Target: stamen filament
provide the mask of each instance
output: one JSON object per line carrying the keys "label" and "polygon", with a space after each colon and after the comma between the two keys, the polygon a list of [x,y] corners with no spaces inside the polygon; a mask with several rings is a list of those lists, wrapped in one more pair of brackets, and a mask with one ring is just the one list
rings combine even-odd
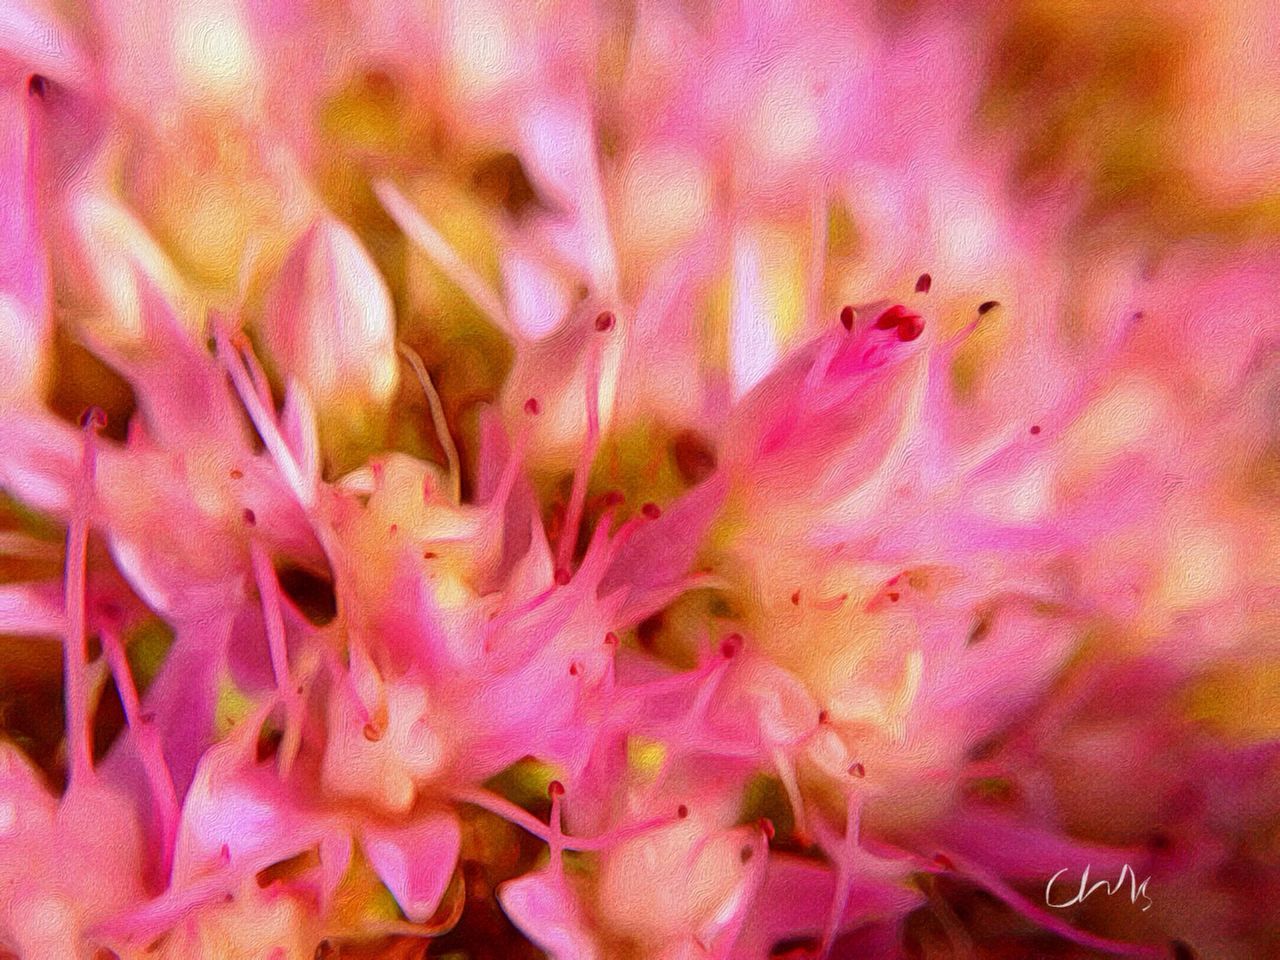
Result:
{"label": "stamen filament", "polygon": [[413,370],[428,400],[435,433],[444,451],[447,461],[454,504],[461,504],[461,471],[459,455],[455,444],[449,431],[441,400],[419,355],[413,349],[403,342],[398,342],[397,346],[400,353]]}
{"label": "stamen filament", "polygon": [[84,417],[83,444],[80,476],[73,497],[73,510],[67,535],[64,583],[64,602],[66,614],[66,631],[64,635],[64,676],[67,719],[68,790],[92,779],[92,766],[86,624],[87,553],[90,522],[91,500],[94,489],[96,466],[96,432],[105,422],[105,415],[94,407]]}
{"label": "stamen filament", "polygon": [[271,456],[283,474],[286,482],[304,508],[309,510],[315,500],[315,491],[306,483],[301,471],[280,431],[273,412],[268,410],[252,381],[241,352],[229,343],[225,332],[218,330],[215,335],[218,354],[230,376],[234,387]]}
{"label": "stamen filament", "polygon": [[563,529],[558,547],[557,569],[568,569],[577,538],[585,503],[588,481],[600,440],[599,396],[601,352],[600,340],[592,344],[587,356],[586,389],[587,437],[581,450],[575,471]]}
{"label": "stamen filament", "polygon": [[482,310],[491,320],[505,331],[512,332],[512,326],[498,297],[479,276],[463,261],[439,232],[432,226],[395,185],[385,180],[374,182],[373,189],[383,207],[404,233],[426,253],[440,270]]}
{"label": "stamen filament", "polygon": [[273,672],[279,696],[286,709],[286,726],[280,749],[280,772],[282,777],[287,776],[300,746],[302,704],[290,672],[283,617],[280,603],[278,580],[265,550],[257,539],[250,539],[251,559],[263,614]]}
{"label": "stamen filament", "polygon": [[179,808],[173,781],[165,760],[159,738],[153,726],[142,719],[140,701],[121,639],[113,629],[103,627],[100,633],[103,650],[110,668],[124,712],[126,722],[136,740],[142,765],[149,782],[159,812],[162,838],[162,855],[161,874],[167,875],[171,865],[174,843],[179,817]]}

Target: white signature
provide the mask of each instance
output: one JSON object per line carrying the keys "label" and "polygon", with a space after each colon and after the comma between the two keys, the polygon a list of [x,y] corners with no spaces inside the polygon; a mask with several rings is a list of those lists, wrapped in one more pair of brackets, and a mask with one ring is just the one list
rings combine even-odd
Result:
{"label": "white signature", "polygon": [[1100,888],[1105,888],[1106,895],[1110,896],[1122,890],[1127,878],[1129,885],[1130,902],[1136,905],[1140,896],[1146,903],[1140,908],[1145,913],[1153,904],[1146,891],[1150,876],[1139,883],[1135,873],[1129,865],[1125,863],[1114,885],[1106,880],[1098,880],[1090,886],[1089,881],[1090,868],[1086,866],[1082,874],[1078,891],[1075,896],[1064,902],[1054,902],[1052,895],[1054,883],[1070,868],[1065,868],[1052,875],[1045,888],[1045,902],[1049,907],[1063,909],[1082,903]]}

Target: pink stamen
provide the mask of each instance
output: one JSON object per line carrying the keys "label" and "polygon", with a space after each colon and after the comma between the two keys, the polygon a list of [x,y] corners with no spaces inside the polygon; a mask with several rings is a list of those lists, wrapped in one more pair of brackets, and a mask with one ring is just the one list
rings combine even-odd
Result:
{"label": "pink stamen", "polygon": [[279,697],[286,709],[286,725],[280,749],[280,775],[287,777],[300,746],[303,701],[300,698],[289,668],[284,621],[280,601],[278,580],[265,549],[256,538],[250,541],[251,560],[263,614],[273,672]]}
{"label": "pink stamen", "polygon": [[557,568],[567,569],[570,565],[582,517],[591,468],[595,458],[600,437],[599,397],[601,353],[601,345],[598,341],[593,343],[588,353],[586,378],[587,382],[586,404],[587,422],[587,437],[582,449],[575,469],[565,523],[558,546]]}
{"label": "pink stamen", "polygon": [[853,880],[852,859],[859,842],[860,828],[861,800],[850,792],[847,798],[845,832],[837,860],[837,877],[830,911],[819,949],[818,960],[827,960],[839,930],[839,926],[847,906]]}
{"label": "pink stamen", "polygon": [[[496,794],[479,787],[466,787],[453,793],[452,798],[457,802],[466,803],[483,809],[517,826],[551,845],[553,830],[517,805]],[[636,824],[587,838],[574,837],[560,833],[558,841],[560,850],[597,852],[609,848],[634,837],[674,822],[673,817],[648,819]]]}
{"label": "pink stamen", "polygon": [[273,409],[275,401],[271,391],[269,380],[254,353],[250,342],[247,337],[241,332],[234,337],[234,344],[245,364],[250,380],[253,384],[262,403],[269,409]]}
{"label": "pink stamen", "polygon": [[551,872],[557,879],[563,876],[563,864],[562,855],[564,847],[564,839],[561,822],[561,802],[565,791],[563,785],[558,781],[552,781],[549,786],[548,792],[551,803],[551,809],[549,817],[549,834],[548,841]]}
{"label": "pink stamen", "polygon": [[80,475],[73,497],[73,511],[67,535],[64,581],[64,601],[67,623],[64,639],[64,676],[67,717],[68,790],[79,784],[87,783],[93,776],[89,703],[90,695],[87,671],[86,602],[87,576],[87,551],[96,473],[97,433],[106,423],[106,416],[99,408],[90,408],[82,419],[83,444]]}
{"label": "pink stamen", "polygon": [[274,414],[264,402],[246,367],[244,354],[229,342],[226,332],[220,329],[215,332],[215,341],[219,357],[232,380],[233,385],[270,455],[301,505],[309,510],[314,503],[316,492],[306,481],[299,466],[282,435]]}
{"label": "pink stamen", "polygon": [[435,433],[444,451],[448,467],[454,504],[461,503],[461,471],[459,454],[449,430],[441,399],[419,355],[405,343],[399,342],[397,346],[402,356],[411,366],[428,401]]}
{"label": "pink stamen", "polygon": [[144,771],[148,779],[159,814],[162,842],[161,874],[167,876],[171,867],[174,842],[179,818],[179,808],[171,775],[166,763],[158,734],[147,716],[142,714],[138,695],[122,642],[114,629],[104,627],[100,631],[101,642],[122,704],[127,725],[135,737]]}

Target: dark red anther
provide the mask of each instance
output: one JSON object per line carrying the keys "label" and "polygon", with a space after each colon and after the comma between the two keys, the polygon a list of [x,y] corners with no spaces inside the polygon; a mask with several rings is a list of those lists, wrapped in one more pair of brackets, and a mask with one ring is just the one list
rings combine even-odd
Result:
{"label": "dark red anther", "polygon": [[82,414],[79,421],[82,428],[88,428],[96,431],[104,429],[107,424],[107,415],[102,409],[96,406],[89,406]]}
{"label": "dark red anther", "polygon": [[856,310],[850,305],[845,305],[840,312],[840,321],[843,327],[848,331],[852,330],[854,324],[857,318]]}
{"label": "dark red anther", "polygon": [[688,817],[689,811],[687,806],[683,804],[680,804],[677,810],[677,815],[679,819],[684,819]]}
{"label": "dark red anther", "polygon": [[981,303],[978,308],[979,315],[984,315],[999,305],[999,302],[994,300],[989,300]]}
{"label": "dark red anther", "polygon": [[571,581],[572,577],[571,571],[563,567],[556,570],[554,577],[555,583],[560,586],[565,586]]}
{"label": "dark red anther", "polygon": [[740,851],[740,861],[744,864],[749,862],[754,857],[754,848],[745,845]]}
{"label": "dark red anther", "polygon": [[949,871],[955,871],[956,869],[954,862],[944,854],[938,852],[933,859],[934,863]]}
{"label": "dark red anther", "polygon": [[552,780],[548,786],[548,796],[553,799],[561,797],[565,794],[565,789],[562,783],[557,780]]}
{"label": "dark red anther", "polygon": [[610,508],[620,506],[625,500],[625,496],[621,491],[611,490],[602,495],[601,503],[604,508]]}
{"label": "dark red anther", "polygon": [[1039,435],[1041,431],[1041,427],[1038,425],[1032,425],[1030,428],[1030,433],[1033,435]]}
{"label": "dark red anther", "polygon": [[890,592],[886,595],[890,601],[895,603],[899,600],[900,596],[899,592]]}
{"label": "dark red anther", "polygon": [[616,633],[611,631],[606,633],[604,640],[605,645],[617,647],[619,643],[619,639]]}
{"label": "dark red anther", "polygon": [[771,820],[768,817],[759,819],[758,824],[767,841],[772,841],[777,833]]}
{"label": "dark red anther", "polygon": [[854,762],[848,769],[848,774],[852,777],[860,779],[864,778],[866,774],[864,764],[860,762]]}
{"label": "dark red anther", "polygon": [[578,676],[580,672],[579,664],[576,661],[571,663],[569,668],[569,672],[571,676]]}
{"label": "dark red anther", "polygon": [[830,722],[830,714],[828,710],[822,708],[818,715],[818,724],[825,725]]}
{"label": "dark red anther", "polygon": [[382,738],[383,734],[382,728],[371,722],[365,724],[362,731],[364,738],[371,742],[377,742]]}
{"label": "dark red anther", "polygon": [[792,605],[798,606],[800,599],[800,590],[796,589],[792,594],[790,598]]}
{"label": "dark red anther", "polygon": [[738,633],[734,633],[725,638],[722,642],[721,647],[721,654],[726,659],[732,659],[741,647],[743,643],[743,637]]}
{"label": "dark red anther", "polygon": [[915,291],[919,293],[928,293],[931,288],[932,279],[930,273],[923,273],[918,278],[915,285]]}
{"label": "dark red anther", "polygon": [[437,558],[438,554],[436,552],[429,550],[423,551],[423,559],[428,560]]}
{"label": "dark red anther", "polygon": [[912,314],[906,307],[900,304],[896,304],[885,310],[877,319],[874,324],[876,329],[885,330],[895,329],[903,319]]}
{"label": "dark red anther", "polygon": [[398,524],[392,523],[389,527],[389,535],[393,536],[398,533]]}
{"label": "dark red anther", "polygon": [[246,508],[243,512],[243,519],[246,524],[250,526],[256,526],[256,515],[252,509]]}
{"label": "dark red anther", "polygon": [[230,851],[228,843],[221,844],[219,856],[223,863],[230,863]]}
{"label": "dark red anther", "polygon": [[40,74],[33,74],[29,77],[28,84],[28,90],[29,94],[43,99],[46,95],[49,87],[49,82],[47,78]]}
{"label": "dark red anther", "polygon": [[236,468],[232,468],[230,471],[230,477],[234,480],[238,480],[243,478],[243,473],[240,469]]}
{"label": "dark red anther", "polygon": [[923,319],[915,314],[902,319],[899,323],[897,329],[897,335],[899,340],[903,342],[915,341],[922,333],[925,325]]}
{"label": "dark red anther", "polygon": [[614,327],[616,320],[615,314],[611,311],[606,310],[601,312],[595,319],[595,329],[599,332],[606,332],[610,330]]}
{"label": "dark red anther", "polygon": [[535,398],[531,397],[526,402],[524,406],[525,412],[530,415],[538,415],[540,412],[540,406],[539,401]]}
{"label": "dark red anther", "polygon": [[662,516],[662,510],[654,503],[650,502],[646,502],[641,509],[642,514],[647,518],[651,520],[655,520]]}

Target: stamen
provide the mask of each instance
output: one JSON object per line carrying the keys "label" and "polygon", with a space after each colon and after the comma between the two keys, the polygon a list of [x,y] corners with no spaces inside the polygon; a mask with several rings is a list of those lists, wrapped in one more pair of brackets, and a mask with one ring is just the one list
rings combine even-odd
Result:
{"label": "stamen", "polygon": [[857,314],[854,308],[850,305],[845,305],[840,312],[840,320],[842,325],[846,331],[851,331],[857,319]]}
{"label": "stamen", "polygon": [[300,747],[303,702],[300,698],[289,668],[284,622],[280,603],[278,580],[265,549],[256,538],[252,538],[249,545],[252,565],[261,603],[273,672],[279,697],[286,709],[286,725],[280,749],[280,773],[282,778],[287,777]]}
{"label": "stamen", "polygon": [[461,469],[458,451],[449,431],[441,400],[419,355],[413,349],[403,342],[398,342],[397,346],[400,353],[413,370],[427,398],[436,435],[444,451],[447,461],[454,503],[458,505],[461,501]]}
{"label": "stamen", "polygon": [[121,640],[114,629],[104,627],[100,631],[102,646],[118,691],[127,724],[137,742],[141,762],[159,812],[162,849],[161,875],[168,876],[172,860],[173,848],[179,817],[179,808],[171,775],[165,760],[159,738],[148,714],[141,713],[138,694]]}
{"label": "stamen", "polygon": [[512,333],[512,326],[498,297],[488,286],[458,255],[444,238],[397,188],[387,180],[374,182],[373,189],[384,208],[404,233],[428,254],[438,268],[500,327]]}
{"label": "stamen", "polygon": [[230,344],[224,330],[215,331],[215,341],[218,355],[231,378],[234,387],[273,460],[277,464],[290,488],[303,507],[309,510],[314,503],[316,491],[306,482],[301,470],[280,431],[273,412],[269,410],[250,378],[242,353]]}
{"label": "stamen", "polygon": [[999,305],[999,302],[994,300],[989,300],[979,304],[978,311],[979,315],[984,315]]}
{"label": "stamen", "polygon": [[548,841],[551,871],[557,879],[563,876],[563,864],[562,855],[564,847],[564,839],[561,823],[561,800],[565,791],[563,786],[558,780],[554,780],[549,784],[548,793],[551,803],[551,809],[549,817],[549,834]]}
{"label": "stamen", "polygon": [[[550,845],[553,831],[522,808],[498,795],[479,787],[465,787],[452,793],[453,800],[479,807],[517,826]],[[588,838],[574,837],[560,833],[558,841],[560,851],[598,852],[642,834],[675,822],[672,817],[650,819]]]}
{"label": "stamen", "polygon": [[273,410],[275,401],[271,391],[270,384],[265,372],[258,361],[247,336],[242,332],[238,332],[233,339],[234,345],[239,352],[251,380],[264,406]]}
{"label": "stamen", "polygon": [[918,316],[911,316],[903,319],[899,324],[897,330],[898,339],[903,342],[908,342],[913,341],[919,337],[924,329],[924,322],[922,318]]}
{"label": "stamen", "polygon": [[845,832],[837,862],[837,876],[830,911],[818,954],[819,960],[827,960],[839,930],[839,926],[847,906],[853,880],[852,859],[859,842],[860,830],[861,800],[851,790],[847,796]]}
{"label": "stamen", "polygon": [[64,602],[67,625],[64,641],[64,676],[67,717],[68,790],[91,779],[93,774],[89,706],[90,693],[87,672],[86,602],[87,578],[87,549],[96,472],[97,434],[106,424],[105,412],[92,406],[81,419],[83,442],[80,476],[73,496],[72,513],[67,535],[64,580]]}
{"label": "stamen", "polygon": [[923,273],[918,278],[915,285],[915,291],[919,293],[928,293],[931,288],[932,279],[930,273]]}
{"label": "stamen", "polygon": [[558,545],[557,566],[561,568],[569,568],[576,542],[583,512],[591,467],[594,461],[600,438],[599,396],[601,355],[601,347],[598,340],[589,349],[587,359],[586,392],[587,435],[576,466],[564,525]]}

